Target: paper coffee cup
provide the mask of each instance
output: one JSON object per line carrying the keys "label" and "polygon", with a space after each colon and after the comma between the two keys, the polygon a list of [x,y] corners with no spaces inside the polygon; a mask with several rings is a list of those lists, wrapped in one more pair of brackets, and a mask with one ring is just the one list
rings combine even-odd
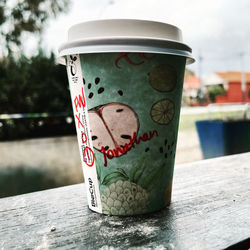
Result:
{"label": "paper coffee cup", "polygon": [[96,212],[113,215],[131,215],[148,213],[159,210],[170,203],[179,118],[185,65],[192,62],[191,49],[181,41],[181,30],[168,24],[156,22],[136,20],[98,20],[79,24],[72,27],[69,31],[68,42],[59,49],[61,61],[66,60],[72,102],[82,165],[87,190],[89,207]]}

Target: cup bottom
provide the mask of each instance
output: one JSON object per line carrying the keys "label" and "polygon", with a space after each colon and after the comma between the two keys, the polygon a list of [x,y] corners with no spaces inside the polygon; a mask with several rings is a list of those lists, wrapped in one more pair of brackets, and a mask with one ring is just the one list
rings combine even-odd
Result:
{"label": "cup bottom", "polygon": [[[168,185],[165,191],[165,193],[163,199],[163,206],[159,208],[152,211],[148,211],[137,213],[124,213],[116,214],[111,212],[111,213],[104,211],[99,214],[102,214],[112,216],[124,217],[129,216],[135,216],[149,214],[160,211],[161,210],[165,208],[171,204],[172,190],[172,180],[171,180]],[[89,207],[90,210],[98,213],[98,212],[91,209],[91,207]]]}

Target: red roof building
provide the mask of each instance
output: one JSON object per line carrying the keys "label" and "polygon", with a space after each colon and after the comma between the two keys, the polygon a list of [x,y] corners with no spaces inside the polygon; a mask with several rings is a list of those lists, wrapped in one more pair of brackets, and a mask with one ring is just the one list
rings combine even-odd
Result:
{"label": "red roof building", "polygon": [[250,72],[246,73],[245,74],[246,89],[243,94],[241,84],[242,78],[242,76],[241,72],[231,71],[227,71],[229,72],[216,72],[215,74],[219,76],[225,82],[226,88],[226,92],[224,95],[216,97],[216,103],[225,103],[246,102],[250,102]]}

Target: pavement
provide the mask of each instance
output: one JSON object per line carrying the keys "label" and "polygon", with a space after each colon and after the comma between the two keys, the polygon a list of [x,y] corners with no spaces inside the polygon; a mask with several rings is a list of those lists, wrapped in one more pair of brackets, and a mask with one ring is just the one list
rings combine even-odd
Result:
{"label": "pavement", "polygon": [[198,135],[195,129],[189,129],[191,130],[187,130],[179,131],[178,135],[177,146],[175,163],[177,164],[181,163],[190,162],[201,160],[202,160],[202,153],[200,148]]}

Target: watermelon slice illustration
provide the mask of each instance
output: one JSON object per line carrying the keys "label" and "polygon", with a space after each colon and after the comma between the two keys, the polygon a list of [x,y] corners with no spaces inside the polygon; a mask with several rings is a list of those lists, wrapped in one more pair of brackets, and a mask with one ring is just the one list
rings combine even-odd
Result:
{"label": "watermelon slice illustration", "polygon": [[105,151],[110,149],[123,148],[126,143],[130,143],[131,139],[135,133],[137,134],[139,126],[138,118],[136,114],[131,107],[121,103],[110,103],[97,108],[94,110],[90,110],[89,113],[90,131],[92,135],[93,147],[100,151],[104,147]]}

